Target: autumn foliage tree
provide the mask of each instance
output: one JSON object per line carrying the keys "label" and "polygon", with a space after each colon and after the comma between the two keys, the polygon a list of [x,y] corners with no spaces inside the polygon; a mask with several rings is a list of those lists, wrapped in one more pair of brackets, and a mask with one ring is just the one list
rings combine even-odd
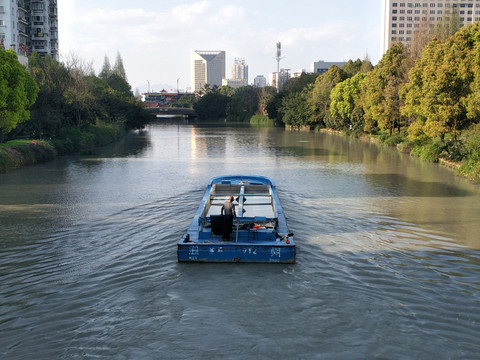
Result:
{"label": "autumn foliage tree", "polygon": [[405,87],[405,105],[401,112],[414,120],[409,129],[409,135],[411,139],[426,137],[432,139],[438,138],[442,141],[449,133],[455,142],[459,131],[480,120],[480,113],[479,109],[480,101],[480,78],[478,73],[480,69],[480,23],[464,28],[444,42],[432,41],[426,48],[416,65],[410,72],[410,81]]}
{"label": "autumn foliage tree", "polygon": [[364,131],[371,132],[377,128],[388,131],[391,135],[395,128],[400,128],[402,121],[400,109],[402,105],[399,93],[401,84],[406,83],[408,79],[407,75],[411,65],[411,60],[409,56],[408,50],[402,43],[397,43],[392,45],[374,69],[368,73],[363,83],[362,96],[361,100],[363,105],[365,122]]}

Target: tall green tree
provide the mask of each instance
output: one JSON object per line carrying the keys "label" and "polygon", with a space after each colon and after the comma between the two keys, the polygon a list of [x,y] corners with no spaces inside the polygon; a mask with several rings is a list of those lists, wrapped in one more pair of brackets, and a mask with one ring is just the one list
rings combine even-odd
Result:
{"label": "tall green tree", "polygon": [[363,83],[361,101],[365,114],[365,122],[364,131],[371,132],[378,127],[381,130],[387,130],[391,134],[395,128],[399,129],[403,119],[400,113],[400,108],[402,105],[399,94],[400,86],[408,81],[408,72],[412,65],[412,62],[407,49],[402,43],[397,43],[392,45],[373,70],[368,73]]}
{"label": "tall green tree", "polygon": [[123,60],[119,52],[117,52],[117,54],[114,66],[113,67],[113,73],[126,81],[128,81],[126,73],[124,66]]}
{"label": "tall green tree", "polygon": [[323,74],[317,77],[309,98],[308,101],[311,116],[309,121],[312,126],[318,125],[322,126],[326,126],[326,120],[329,115],[330,99],[330,93],[335,86],[346,78],[346,73],[335,65],[333,65]]}
{"label": "tall green tree", "polygon": [[330,108],[330,127],[336,129],[359,128],[363,128],[363,110],[359,102],[363,82],[366,76],[364,73],[357,73],[355,76],[337,84],[330,94],[331,101]]}
{"label": "tall green tree", "polygon": [[31,119],[25,123],[25,131],[32,136],[37,138],[54,137],[58,134],[59,129],[69,123],[69,118],[65,116],[66,108],[64,93],[69,86],[71,86],[72,80],[69,72],[63,64],[56,61],[49,55],[41,56],[35,52],[29,58],[29,71],[40,89],[36,101],[32,107],[31,114]]}
{"label": "tall green tree", "polygon": [[104,60],[104,61],[101,72],[99,73],[99,77],[103,79],[107,79],[113,74],[113,70],[109,59],[106,54]]}
{"label": "tall green tree", "polygon": [[286,124],[296,126],[309,126],[311,117],[310,107],[308,105],[308,101],[310,97],[310,90],[308,87],[299,92],[291,92],[287,94],[282,100],[282,105],[280,110],[283,115],[283,122]]}
{"label": "tall green tree", "polygon": [[6,134],[15,129],[18,124],[30,118],[30,113],[29,109],[36,99],[39,89],[35,82],[23,65],[19,63],[16,53],[8,48],[8,50],[0,49],[0,142],[3,142]]}
{"label": "tall green tree", "polygon": [[426,48],[421,57],[410,73],[410,81],[405,87],[405,105],[401,112],[416,121],[409,129],[409,136],[413,139],[424,136],[432,139],[437,138],[444,139],[446,134],[450,133],[455,141],[459,130],[479,121],[479,114],[476,110],[478,95],[476,91],[476,83],[478,67],[480,34],[480,23],[463,28],[453,36],[442,42],[434,40]]}
{"label": "tall green tree", "polygon": [[271,86],[267,86],[262,88],[261,87],[259,98],[259,112],[267,117],[269,114],[267,110],[267,107],[271,100],[275,98],[277,91],[275,87]]}

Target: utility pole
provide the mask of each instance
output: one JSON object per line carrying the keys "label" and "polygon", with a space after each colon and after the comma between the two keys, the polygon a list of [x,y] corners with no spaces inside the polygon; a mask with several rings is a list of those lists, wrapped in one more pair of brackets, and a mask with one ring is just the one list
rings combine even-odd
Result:
{"label": "utility pole", "polygon": [[280,80],[279,82],[280,74],[280,60],[284,58],[281,57],[281,42],[277,42],[276,46],[277,50],[276,52],[277,68],[276,84],[277,86],[277,93],[279,93],[280,85]]}

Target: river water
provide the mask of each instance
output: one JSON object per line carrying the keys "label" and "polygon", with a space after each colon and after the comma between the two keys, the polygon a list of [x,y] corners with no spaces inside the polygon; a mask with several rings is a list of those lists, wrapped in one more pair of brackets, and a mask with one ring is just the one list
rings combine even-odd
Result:
{"label": "river water", "polygon": [[[338,135],[287,132],[282,129],[194,125],[182,121],[156,124],[109,147],[98,150],[98,155],[60,157],[55,161],[0,175],[0,359],[373,359],[480,359],[480,186],[472,184],[440,166],[415,160],[386,147]],[[297,262],[293,265],[263,264],[178,264],[175,244],[187,228],[203,194],[208,178],[224,174],[259,174],[275,179],[290,229],[296,234]]]}

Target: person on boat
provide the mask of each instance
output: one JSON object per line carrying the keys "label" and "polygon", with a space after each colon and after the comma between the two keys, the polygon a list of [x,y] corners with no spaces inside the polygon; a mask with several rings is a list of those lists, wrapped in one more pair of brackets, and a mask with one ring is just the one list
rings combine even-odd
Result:
{"label": "person on boat", "polygon": [[234,197],[230,196],[227,201],[225,201],[221,209],[221,215],[224,215],[224,230],[222,238],[224,240],[229,240],[232,231],[233,223],[233,218],[236,217],[235,207],[233,203]]}

